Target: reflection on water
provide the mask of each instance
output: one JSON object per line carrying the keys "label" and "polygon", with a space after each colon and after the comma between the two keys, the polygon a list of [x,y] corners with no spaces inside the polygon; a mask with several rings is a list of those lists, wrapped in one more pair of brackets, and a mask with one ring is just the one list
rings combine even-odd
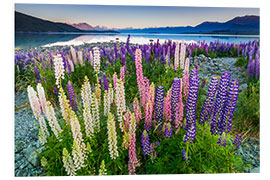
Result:
{"label": "reflection on water", "polygon": [[[28,47],[46,46],[65,45],[80,45],[86,43],[107,42],[116,40],[122,42],[126,42],[128,34],[123,33],[119,34],[15,34],[15,47],[27,48]],[[152,40],[155,41],[158,39],[162,43],[166,40],[170,39],[175,41],[179,41],[183,40],[187,42],[191,42],[204,41],[208,43],[212,41],[218,41],[234,43],[246,42],[255,40],[259,40],[259,36],[241,36],[219,35],[201,35],[195,34],[197,35],[177,34],[140,34],[132,33],[130,39],[130,43],[146,44],[150,43]]]}

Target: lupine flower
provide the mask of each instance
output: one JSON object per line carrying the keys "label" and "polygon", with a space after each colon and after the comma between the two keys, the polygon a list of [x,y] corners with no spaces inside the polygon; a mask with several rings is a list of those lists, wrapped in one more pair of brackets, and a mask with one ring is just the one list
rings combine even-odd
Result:
{"label": "lupine flower", "polygon": [[93,57],[94,61],[94,70],[98,75],[100,71],[100,53],[99,48],[95,47],[93,48],[94,52],[94,59]]}
{"label": "lupine flower", "polygon": [[[185,58],[186,46],[184,42],[184,41],[181,42],[180,57],[180,69],[184,69],[184,62]],[[187,61],[186,62],[187,64]]]}
{"label": "lupine flower", "polygon": [[47,118],[52,131],[53,131],[54,135],[55,133],[56,138],[58,138],[60,133],[64,132],[63,131],[58,123],[57,119],[56,118],[54,109],[49,101],[47,102],[46,111],[47,112],[46,115]]}
{"label": "lupine flower", "polygon": [[83,167],[85,167],[84,162],[84,157],[83,150],[82,150],[80,145],[77,144],[76,140],[73,141],[72,152],[73,159],[74,165],[74,169],[75,167],[76,171],[82,168]]}
{"label": "lupine flower", "polygon": [[140,108],[139,102],[137,98],[135,98],[133,102],[133,107],[136,120],[137,124],[139,124],[139,123],[142,118],[142,114]]}
{"label": "lupine flower", "polygon": [[171,121],[172,125],[175,125],[175,120],[177,116],[179,105],[179,100],[180,84],[181,82],[179,78],[174,78],[173,80],[171,96]]}
{"label": "lupine flower", "polygon": [[139,166],[139,164],[136,155],[136,147],[135,149],[136,143],[136,133],[135,135],[136,127],[136,121],[134,113],[132,113],[131,117],[131,121],[129,125],[129,160],[128,164],[129,174],[135,174],[135,168]]}
{"label": "lupine flower", "polygon": [[90,106],[91,108],[91,103],[92,93],[90,84],[88,79],[86,75],[85,77],[84,84],[82,86],[81,91],[81,95],[83,103],[83,104],[87,104],[89,108]]}
{"label": "lupine flower", "polygon": [[164,131],[164,133],[165,137],[170,139],[171,138],[173,133],[172,128],[170,122],[169,123],[165,123],[164,126],[165,126]]}
{"label": "lupine flower", "polygon": [[239,83],[235,80],[237,79],[232,79],[229,89],[224,107],[218,119],[218,125],[220,134],[221,133],[225,131],[226,133],[230,132],[231,128],[232,120],[233,115],[237,101],[239,89]]}
{"label": "lupine flower", "polygon": [[237,135],[234,140],[233,143],[236,147],[235,146],[235,151],[238,150],[239,146],[241,145],[242,135],[241,134],[237,134]]}
{"label": "lupine flower", "polygon": [[104,160],[102,160],[102,162],[100,166],[99,173],[100,176],[107,175],[107,170],[105,166]]}
{"label": "lupine flower", "polygon": [[225,133],[223,132],[219,139],[219,141],[217,142],[219,145],[220,146],[221,145],[225,147],[226,147],[227,142],[226,139]]}
{"label": "lupine flower", "polygon": [[55,72],[56,84],[59,89],[60,86],[60,79],[64,79],[64,65],[63,60],[60,54],[59,54],[55,56],[54,57],[54,64]]}
{"label": "lupine flower", "polygon": [[183,160],[188,162],[189,161],[187,157],[187,155],[185,149],[183,149],[182,154]]}
{"label": "lupine flower", "polygon": [[182,77],[183,81],[183,90],[185,99],[187,99],[189,90],[189,58],[187,58],[186,61],[185,68],[183,72],[183,79]]}
{"label": "lupine flower", "polygon": [[170,66],[170,46],[168,46],[166,58],[166,65]]}
{"label": "lupine flower", "polygon": [[182,127],[183,123],[181,122],[183,119],[184,114],[183,109],[184,111],[184,105],[182,101],[182,91],[183,87],[182,78],[180,80],[180,86],[179,97],[179,101],[178,108],[179,112],[175,114],[177,115],[176,118],[175,124],[176,128],[178,128],[180,124]]}
{"label": "lupine flower", "polygon": [[167,122],[171,122],[171,90],[170,88],[167,92],[166,99],[165,97],[164,104],[164,109],[165,121]]}
{"label": "lupine flower", "polygon": [[120,77],[123,82],[124,85],[125,81],[125,67],[121,67],[120,72]]}
{"label": "lupine flower", "polygon": [[104,90],[107,90],[108,92],[108,78],[107,80],[106,75],[107,74],[103,73],[103,78]]}
{"label": "lupine flower", "polygon": [[141,50],[139,49],[137,49],[135,53],[135,62],[136,70],[137,82],[140,95],[142,98],[142,90],[144,86],[144,80],[142,66],[142,59],[141,61],[142,57]]}
{"label": "lupine flower", "polygon": [[99,132],[100,130],[100,126],[99,111],[99,107],[98,100],[95,95],[96,94],[93,94],[91,107],[92,115],[93,123],[93,127],[96,132]]}
{"label": "lupine flower", "polygon": [[130,125],[131,121],[131,117],[132,115],[130,110],[128,109],[124,115],[123,117],[125,125],[125,131],[128,132],[129,130]]}
{"label": "lupine flower", "polygon": [[75,94],[72,86],[71,81],[68,81],[67,87],[69,96],[70,103],[72,108],[74,109],[72,110],[77,110],[77,104]]}
{"label": "lupine flower", "polygon": [[68,63],[70,67],[71,72],[74,72],[74,65],[72,61],[73,60],[68,59]]}
{"label": "lupine flower", "polygon": [[178,70],[179,68],[179,42],[176,42],[175,54],[174,63],[174,70]]}
{"label": "lupine flower", "polygon": [[60,98],[58,98],[59,100],[60,108],[62,115],[62,116],[66,121],[69,126],[70,124],[70,114],[71,108],[64,92],[62,88],[60,88],[60,91],[58,97]]}
{"label": "lupine flower", "polygon": [[155,101],[155,121],[156,121],[158,125],[159,123],[158,127],[160,131],[161,129],[161,125],[163,118],[163,113],[164,97],[164,88],[161,86],[160,85],[157,89],[157,91]]}
{"label": "lupine flower", "polygon": [[117,82],[118,78],[116,72],[113,74],[113,80],[114,90],[115,90],[117,86]]}
{"label": "lupine flower", "polygon": [[150,147],[149,137],[147,132],[145,129],[142,134],[142,136],[141,140],[143,153],[146,157],[147,154],[149,156],[151,154]]}
{"label": "lupine flower", "polygon": [[126,110],[125,95],[125,91],[123,83],[121,79],[118,79],[117,84],[115,95],[116,102],[117,108],[118,121],[119,121],[120,128],[122,132],[124,131],[123,126],[122,120],[123,116],[123,114]]}
{"label": "lupine flower", "polygon": [[152,119],[153,106],[151,101],[148,101],[147,105],[146,103],[145,119],[145,129],[148,131],[152,130],[151,129],[152,121],[151,123]]}
{"label": "lupine flower", "polygon": [[70,45],[70,50],[72,57],[73,60],[75,64],[79,61],[77,59],[76,50],[71,46]]}
{"label": "lupine flower", "polygon": [[211,116],[211,110],[213,106],[215,94],[216,94],[218,83],[218,79],[216,77],[212,77],[211,82],[208,89],[207,97],[203,105],[200,115],[199,123],[202,124],[207,120],[208,120],[209,116],[210,114]]}
{"label": "lupine flower", "polygon": [[63,154],[62,159],[64,168],[68,175],[75,176],[76,174],[76,167],[75,169],[73,161],[69,153],[65,147],[63,150]]}
{"label": "lupine flower", "polygon": [[110,110],[110,98],[108,93],[106,89],[104,92],[103,104],[104,102],[104,116],[107,116],[109,114]]}
{"label": "lupine flower", "polygon": [[37,82],[40,83],[41,82],[41,78],[37,67],[35,65],[34,70],[35,73],[37,78]]}
{"label": "lupine flower", "polygon": [[82,65],[83,65],[83,58],[82,51],[78,51],[77,54],[79,63]]}
{"label": "lupine flower", "polygon": [[213,134],[217,134],[218,130],[217,118],[221,113],[225,103],[226,102],[227,90],[229,84],[230,78],[230,73],[228,72],[224,72],[221,77],[219,84],[218,92],[217,93],[215,102],[213,108],[213,113],[211,117],[211,133]]}
{"label": "lupine flower", "polygon": [[107,124],[108,133],[109,147],[110,155],[111,159],[115,159],[119,156],[117,144],[117,136],[115,126],[114,116],[110,113],[109,112]]}
{"label": "lupine flower", "polygon": [[[98,101],[99,106],[101,103],[101,91],[99,83],[97,83],[96,84],[95,88],[94,91],[95,89],[95,94]],[[98,78],[97,77],[97,82],[98,82]]]}
{"label": "lupine flower", "polygon": [[86,136],[88,137],[92,137],[94,133],[94,125],[91,113],[90,106],[86,103],[83,104],[84,107],[83,112],[83,116],[85,128]]}
{"label": "lupine flower", "polygon": [[41,116],[41,109],[40,104],[36,91],[29,85],[27,88],[28,96],[31,108],[36,119],[39,119],[39,116]]}
{"label": "lupine flower", "polygon": [[114,98],[114,93],[111,82],[109,85],[108,93],[110,101],[109,100],[110,104],[109,102],[110,106],[113,102]]}
{"label": "lupine flower", "polygon": [[185,137],[184,142],[188,141],[189,140],[190,142],[194,140],[196,131],[196,108],[198,96],[199,86],[199,80],[196,69],[195,69],[191,71],[190,80],[190,85],[188,97],[186,107],[186,125],[187,133]]}

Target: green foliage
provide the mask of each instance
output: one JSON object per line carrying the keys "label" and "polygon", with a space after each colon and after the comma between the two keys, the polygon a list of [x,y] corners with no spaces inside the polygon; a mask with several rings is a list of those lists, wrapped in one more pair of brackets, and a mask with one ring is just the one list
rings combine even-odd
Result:
{"label": "green foliage", "polygon": [[248,89],[245,91],[240,93],[239,96],[236,110],[235,111],[233,121],[233,126],[236,131],[244,132],[248,131],[252,134],[256,136],[258,136],[259,132],[260,118],[260,82],[258,81],[255,83],[251,83],[248,85]]}
{"label": "green foliage", "polygon": [[244,57],[241,57],[237,58],[237,59],[234,65],[238,67],[244,68],[246,70],[248,64],[248,60]]}

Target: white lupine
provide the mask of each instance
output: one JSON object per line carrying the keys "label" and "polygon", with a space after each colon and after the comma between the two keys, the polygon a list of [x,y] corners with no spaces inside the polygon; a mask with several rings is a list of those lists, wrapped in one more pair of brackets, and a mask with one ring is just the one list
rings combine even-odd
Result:
{"label": "white lupine", "polygon": [[73,60],[68,59],[68,62],[70,66],[71,70],[71,72],[74,72],[74,65],[72,61]]}
{"label": "white lupine", "polygon": [[96,94],[93,94],[91,107],[92,115],[93,122],[94,126],[94,130],[97,132],[101,131],[100,130],[100,126],[99,111],[99,107],[98,100],[95,95]]}
{"label": "white lupine", "polygon": [[39,118],[40,115],[41,117],[41,110],[39,101],[36,91],[30,86],[27,87],[28,96],[31,108],[36,119],[38,120]]}
{"label": "white lupine", "polygon": [[83,55],[82,51],[78,51],[77,54],[79,63],[82,65],[83,65]]}
{"label": "white lupine", "polygon": [[70,175],[75,176],[76,174],[76,170],[72,159],[69,153],[66,148],[63,149],[63,153],[62,160],[64,165],[63,165],[65,169],[65,170],[69,176]]}
{"label": "white lupine", "polygon": [[108,92],[106,91],[108,90],[105,90],[104,95],[104,101],[103,99],[104,105],[104,116],[108,116],[108,115],[110,111],[110,97]]}
{"label": "white lupine", "polygon": [[39,131],[38,138],[41,144],[44,145],[46,142],[47,144],[47,138],[45,134],[43,133],[41,129],[39,129]]}
{"label": "white lupine", "polygon": [[186,46],[184,42],[184,41],[181,42],[180,57],[180,69],[184,69],[185,54],[186,52]]}
{"label": "white lupine", "polygon": [[56,80],[56,84],[59,89],[60,85],[60,80],[61,78],[64,79],[64,63],[62,58],[60,54],[56,54],[58,55],[54,56],[54,60],[53,58],[54,64],[55,76]]}
{"label": "white lupine", "polygon": [[93,67],[93,62],[94,62],[93,58],[93,54],[91,50],[90,49],[89,54],[90,63]]}
{"label": "white lupine", "polygon": [[90,84],[88,79],[86,75],[85,78],[85,80],[81,90],[81,93],[83,104],[86,104],[84,103],[88,104],[89,107],[91,107],[91,101],[92,95],[91,95],[92,93]]}
{"label": "white lupine", "polygon": [[86,103],[83,104],[84,107],[83,112],[84,122],[86,134],[87,137],[92,137],[94,133],[94,129],[93,126],[94,126],[92,117],[90,108],[88,104]]}
{"label": "white lupine", "polygon": [[115,159],[119,156],[117,144],[117,136],[115,126],[114,116],[110,113],[109,113],[108,117],[107,126],[108,132],[108,136],[109,150],[111,159]]}
{"label": "white lupine", "polygon": [[118,79],[117,82],[117,88],[116,86],[115,96],[117,108],[118,121],[119,121],[120,128],[122,132],[124,131],[123,128],[123,114],[126,110],[125,97],[125,91],[123,83],[121,79]]}
{"label": "white lupine", "polygon": [[47,127],[45,120],[42,115],[41,117],[40,115],[39,120],[40,128],[42,132],[45,137],[46,138],[50,136],[48,135],[50,135],[48,130]]}
{"label": "white lupine", "polygon": [[178,70],[179,66],[179,42],[176,42],[175,54],[174,61],[174,69],[177,70]]}
{"label": "white lupine", "polygon": [[84,142],[83,141],[80,125],[77,117],[74,111],[72,111],[71,118],[71,129],[74,141],[73,144],[72,153],[74,162],[76,169],[79,169],[84,166],[84,160],[87,158],[86,153],[86,146]]}
{"label": "white lupine", "polygon": [[109,84],[108,93],[109,97],[110,101],[109,100],[110,104],[109,102],[110,106],[113,102],[114,98],[114,93],[113,88],[111,83]]}
{"label": "white lupine", "polygon": [[95,47],[93,48],[94,52],[94,59],[93,57],[94,65],[94,70],[98,75],[100,71],[100,52],[98,47]]}
{"label": "white lupine", "polygon": [[102,162],[100,166],[99,173],[100,176],[107,175],[107,170],[105,166],[104,160],[102,160]]}
{"label": "white lupine", "polygon": [[58,123],[57,119],[56,118],[54,109],[50,102],[48,100],[46,108],[47,116],[46,116],[48,120],[50,126],[53,132],[58,139],[59,135],[59,134],[63,132],[63,131]]}
{"label": "white lupine", "polygon": [[75,64],[76,64],[78,60],[77,59],[76,50],[71,46],[70,45],[70,49],[73,60]]}
{"label": "white lupine", "polygon": [[70,113],[71,109],[69,103],[69,101],[68,101],[66,96],[62,88],[61,87],[59,93],[58,97],[60,106],[60,111],[61,109],[62,116],[66,121],[69,126],[70,124]]}
{"label": "white lupine", "polygon": [[42,83],[38,83],[37,86],[37,90],[40,104],[43,112],[46,117],[46,112],[47,102],[45,94],[44,89],[41,84]]}

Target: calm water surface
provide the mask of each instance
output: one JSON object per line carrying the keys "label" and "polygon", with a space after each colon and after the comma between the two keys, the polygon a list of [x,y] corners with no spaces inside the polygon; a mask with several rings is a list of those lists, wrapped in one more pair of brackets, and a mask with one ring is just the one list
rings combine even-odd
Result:
{"label": "calm water surface", "polygon": [[[123,33],[117,34],[19,34],[15,33],[15,48],[24,48],[42,46],[68,45],[80,45],[86,43],[104,42],[115,41],[119,41],[126,42],[128,34]],[[133,43],[143,44],[147,44],[158,39],[162,44],[166,40],[180,41],[183,40],[189,42],[206,41],[204,42],[208,43],[212,41],[217,41],[233,43],[248,42],[248,41],[259,40],[259,36],[255,35],[241,35],[237,36],[233,35],[202,35],[198,34],[194,35],[180,34],[148,34],[130,33],[130,42]]]}

